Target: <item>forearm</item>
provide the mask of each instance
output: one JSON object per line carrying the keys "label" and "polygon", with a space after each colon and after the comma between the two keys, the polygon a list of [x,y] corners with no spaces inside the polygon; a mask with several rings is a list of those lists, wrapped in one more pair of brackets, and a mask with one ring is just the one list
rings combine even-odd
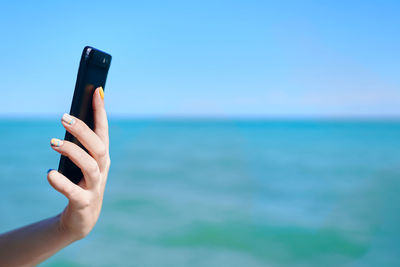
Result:
{"label": "forearm", "polygon": [[106,112],[104,108],[104,90],[100,87],[95,90],[93,97],[93,107],[94,129],[89,128],[82,120],[65,113],[62,118],[62,123],[68,132],[75,136],[79,142],[85,146],[85,150],[74,143],[64,140],[52,139],[51,145],[54,150],[67,157],[81,169],[84,178],[77,185],[61,173],[55,170],[48,170],[47,177],[49,183],[59,192],[68,198],[69,202],[62,214],[0,235],[0,267],[7,266],[34,266],[42,262],[73,242],[84,237],[92,230],[98,219],[101,209],[103,196],[110,165],[109,149],[108,124]]}
{"label": "forearm", "polygon": [[0,266],[34,266],[48,258],[64,247],[76,240],[72,235],[60,228],[60,215],[17,229],[0,235]]}

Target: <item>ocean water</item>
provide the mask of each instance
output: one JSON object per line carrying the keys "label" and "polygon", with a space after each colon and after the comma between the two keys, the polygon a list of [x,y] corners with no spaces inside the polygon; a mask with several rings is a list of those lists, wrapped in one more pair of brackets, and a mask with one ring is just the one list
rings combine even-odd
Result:
{"label": "ocean water", "polygon": [[[182,120],[110,120],[110,150],[112,163],[101,216],[97,225],[88,237],[67,247],[40,266],[299,266],[400,266],[400,123],[385,121],[332,121]],[[67,203],[64,197],[51,188],[46,179],[47,168],[57,168],[59,157],[48,145],[52,137],[63,137],[64,132],[59,120],[12,120],[2,119],[0,125],[0,233],[57,214]]]}

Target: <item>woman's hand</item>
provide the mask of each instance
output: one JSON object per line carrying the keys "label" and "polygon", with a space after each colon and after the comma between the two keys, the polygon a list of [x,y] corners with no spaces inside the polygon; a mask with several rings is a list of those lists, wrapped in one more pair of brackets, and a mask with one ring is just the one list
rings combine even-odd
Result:
{"label": "woman's hand", "polygon": [[94,93],[92,103],[94,111],[94,131],[78,119],[64,113],[62,123],[66,129],[80,141],[88,151],[87,152],[76,145],[67,141],[52,139],[51,144],[53,149],[69,158],[81,169],[84,176],[80,183],[76,185],[63,175],[54,170],[48,172],[48,180],[53,187],[69,199],[69,204],[61,214],[0,235],[0,266],[35,266],[69,244],[86,236],[92,229],[96,223],[101,210],[104,190],[110,165],[109,148],[108,125],[103,99],[104,95],[102,88],[97,88]]}
{"label": "woman's hand", "polygon": [[68,198],[69,204],[64,210],[59,218],[59,229],[71,237],[72,241],[80,239],[84,237],[92,230],[98,219],[102,205],[104,191],[110,165],[109,146],[108,125],[106,113],[103,100],[104,96],[103,89],[100,87],[95,90],[92,103],[94,112],[94,128],[93,132],[83,121],[65,113],[62,118],[62,123],[66,130],[78,139],[88,152],[73,143],[53,138],[51,141],[51,147],[58,152],[67,157],[79,167],[83,174],[83,179],[76,185],[63,175],[55,170],[50,170],[47,177],[50,184],[58,191]]}

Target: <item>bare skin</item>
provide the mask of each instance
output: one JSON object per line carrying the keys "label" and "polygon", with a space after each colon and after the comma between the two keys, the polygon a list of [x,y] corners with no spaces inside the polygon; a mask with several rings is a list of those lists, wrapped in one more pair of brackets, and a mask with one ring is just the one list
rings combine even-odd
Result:
{"label": "bare skin", "polygon": [[89,153],[73,143],[52,138],[51,147],[56,151],[70,158],[82,171],[84,177],[80,183],[76,185],[63,175],[55,170],[50,171],[46,177],[53,188],[68,198],[69,202],[61,214],[0,235],[0,266],[35,266],[70,244],[85,237],[94,227],[100,214],[106,182],[110,165],[108,127],[107,117],[103,99],[104,95],[101,88],[96,88],[93,97],[94,123],[95,127],[93,131],[79,119],[67,115],[63,116],[62,123],[66,130],[76,137],[85,147]]}

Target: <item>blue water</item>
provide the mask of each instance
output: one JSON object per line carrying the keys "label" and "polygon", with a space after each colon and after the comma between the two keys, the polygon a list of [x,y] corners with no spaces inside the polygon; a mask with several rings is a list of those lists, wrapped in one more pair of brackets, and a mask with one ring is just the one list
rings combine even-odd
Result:
{"label": "blue water", "polygon": [[[101,217],[93,232],[85,239],[66,248],[41,266],[400,266],[400,123],[384,121],[303,121],[209,120],[111,120],[110,127],[112,163]],[[58,167],[59,156],[48,146],[52,137],[63,137],[64,132],[58,120],[2,120],[0,122],[0,231],[4,231],[54,215],[62,210],[67,203],[63,196],[53,190],[46,181],[46,169]]]}

